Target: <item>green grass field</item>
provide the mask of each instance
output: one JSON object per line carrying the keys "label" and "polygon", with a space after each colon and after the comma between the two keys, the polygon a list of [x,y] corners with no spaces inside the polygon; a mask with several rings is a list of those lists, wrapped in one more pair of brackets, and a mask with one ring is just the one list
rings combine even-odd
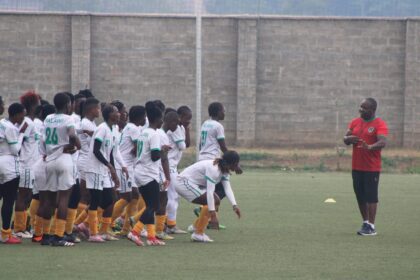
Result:
{"label": "green grass field", "polygon": [[[209,235],[216,241],[212,244],[197,244],[189,241],[189,235],[179,235],[165,247],[138,247],[126,240],[103,244],[82,243],[73,248],[61,248],[45,247],[25,241],[21,246],[0,246],[0,279],[201,279],[394,279],[420,279],[420,188],[418,175],[382,175],[380,186],[380,203],[376,225],[378,232],[377,237],[362,237],[355,235],[361,223],[351,185],[351,178],[349,173],[288,173],[264,171],[250,171],[241,176],[233,176],[233,186],[244,217],[238,221],[227,200],[223,202],[220,217],[221,222],[229,228],[220,232],[208,231]],[[186,227],[193,221],[192,206],[182,201],[179,214],[179,226]],[[336,199],[337,204],[325,204],[324,200],[330,197]]]}

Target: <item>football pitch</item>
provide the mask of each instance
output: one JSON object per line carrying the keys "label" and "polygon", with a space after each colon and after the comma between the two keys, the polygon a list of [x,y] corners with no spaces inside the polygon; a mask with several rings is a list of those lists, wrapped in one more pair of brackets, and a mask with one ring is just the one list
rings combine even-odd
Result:
{"label": "football pitch", "polygon": [[[232,175],[232,184],[243,216],[239,221],[235,216],[228,201],[223,201],[220,213],[220,221],[227,226],[226,230],[206,232],[216,241],[211,244],[192,243],[187,235],[178,235],[164,247],[138,247],[126,240],[101,244],[82,243],[73,248],[61,248],[45,247],[26,241],[20,246],[0,246],[1,268],[0,279],[201,279],[394,279],[419,279],[420,271],[420,175],[404,175],[382,174],[380,181],[380,201],[376,225],[378,233],[376,237],[363,237],[355,235],[361,224],[351,183],[350,173],[288,173],[272,171],[247,171],[241,176]],[[178,222],[184,229],[193,221],[192,206],[182,201]],[[333,198],[338,202],[331,204],[323,203],[326,198]]]}

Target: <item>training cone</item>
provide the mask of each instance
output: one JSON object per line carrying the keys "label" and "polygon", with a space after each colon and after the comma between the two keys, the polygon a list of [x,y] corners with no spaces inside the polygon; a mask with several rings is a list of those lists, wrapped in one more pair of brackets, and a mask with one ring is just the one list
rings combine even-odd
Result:
{"label": "training cone", "polygon": [[337,201],[332,198],[328,198],[323,202],[326,203],[337,203],[335,202]]}

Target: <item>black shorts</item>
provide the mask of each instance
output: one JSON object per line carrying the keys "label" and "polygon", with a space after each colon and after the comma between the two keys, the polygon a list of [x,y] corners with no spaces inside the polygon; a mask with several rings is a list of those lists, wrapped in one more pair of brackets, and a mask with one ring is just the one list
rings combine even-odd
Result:
{"label": "black shorts", "polygon": [[357,200],[359,204],[366,203],[378,203],[378,188],[379,182],[380,172],[376,172],[364,171],[352,170],[353,185],[354,191],[356,195]]}

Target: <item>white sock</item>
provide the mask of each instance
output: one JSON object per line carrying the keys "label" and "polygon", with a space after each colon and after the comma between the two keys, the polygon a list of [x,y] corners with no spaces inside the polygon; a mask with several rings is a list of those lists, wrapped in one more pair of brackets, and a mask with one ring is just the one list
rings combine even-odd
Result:
{"label": "white sock", "polygon": [[369,222],[370,221],[366,220],[362,222],[365,224],[369,224]]}
{"label": "white sock", "polygon": [[374,228],[375,230],[375,225],[371,223],[369,223],[373,230]]}

